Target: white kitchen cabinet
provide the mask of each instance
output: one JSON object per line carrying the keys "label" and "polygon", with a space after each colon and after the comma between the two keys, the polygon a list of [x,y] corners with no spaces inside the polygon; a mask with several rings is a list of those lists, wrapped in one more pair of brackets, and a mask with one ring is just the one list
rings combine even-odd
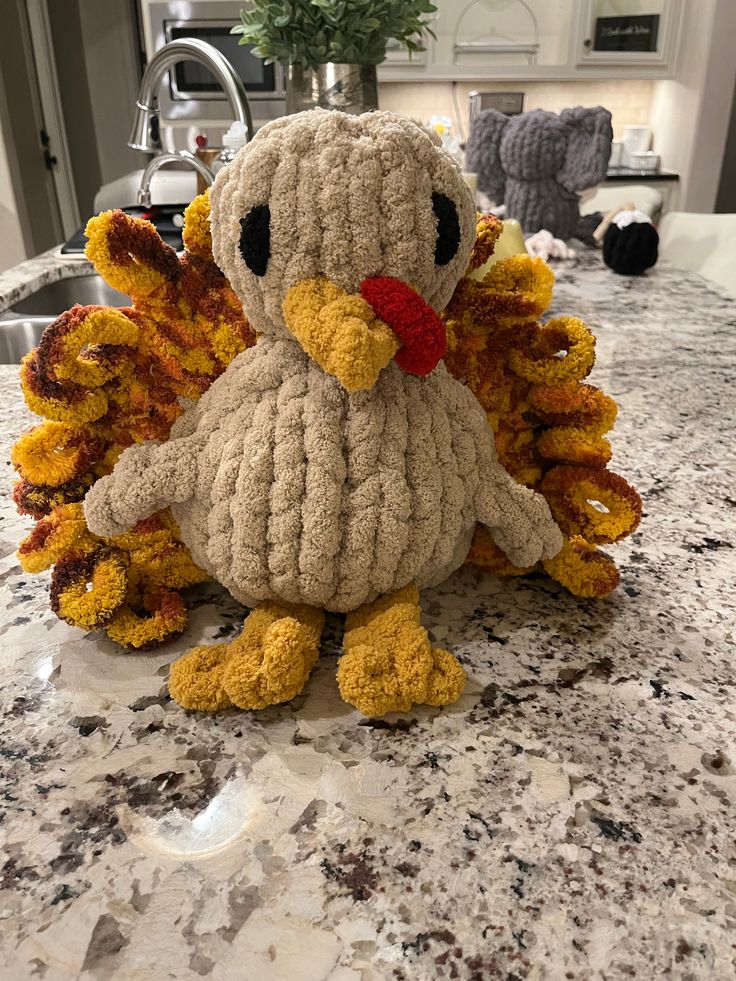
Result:
{"label": "white kitchen cabinet", "polygon": [[475,0],[465,3],[440,1],[434,28],[437,37],[432,50],[434,66],[443,67],[458,77],[473,77],[476,72],[500,71],[511,76],[532,74],[537,67],[558,68],[567,65],[573,0]]}
{"label": "white kitchen cabinet", "polygon": [[[379,69],[380,81],[491,80],[570,80],[583,78],[666,77],[673,72],[683,0],[434,0],[438,9],[431,22],[436,38],[426,37],[426,52],[410,57],[399,49],[390,51],[387,61]],[[643,47],[657,29],[654,50],[610,50],[635,43]]]}
{"label": "white kitchen cabinet", "polygon": [[576,21],[577,33],[573,44],[577,66],[581,68],[636,68],[661,72],[670,71],[674,64],[682,7],[682,0],[582,0],[581,16]]}
{"label": "white kitchen cabinet", "polygon": [[571,58],[570,46],[574,11],[579,0],[434,0],[438,9],[431,24],[437,38],[426,37],[427,50],[421,58],[406,59],[400,64],[393,59],[379,69],[379,79],[384,80],[433,80],[550,77],[565,77]]}

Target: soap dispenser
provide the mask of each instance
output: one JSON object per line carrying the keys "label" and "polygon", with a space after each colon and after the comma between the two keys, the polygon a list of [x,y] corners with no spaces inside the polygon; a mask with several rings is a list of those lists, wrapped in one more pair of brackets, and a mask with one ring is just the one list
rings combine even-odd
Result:
{"label": "soap dispenser", "polygon": [[232,122],[228,130],[222,137],[223,147],[213,165],[213,172],[216,173],[234,158],[237,152],[246,144],[248,133],[246,125],[242,122],[237,120]]}

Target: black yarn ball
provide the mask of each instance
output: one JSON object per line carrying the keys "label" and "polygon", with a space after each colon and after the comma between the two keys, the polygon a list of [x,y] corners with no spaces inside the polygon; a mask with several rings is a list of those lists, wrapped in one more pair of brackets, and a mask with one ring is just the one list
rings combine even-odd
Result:
{"label": "black yarn ball", "polygon": [[659,233],[650,222],[634,222],[620,229],[615,223],[611,224],[605,233],[603,241],[603,260],[607,266],[619,275],[639,275],[656,263],[658,256]]}

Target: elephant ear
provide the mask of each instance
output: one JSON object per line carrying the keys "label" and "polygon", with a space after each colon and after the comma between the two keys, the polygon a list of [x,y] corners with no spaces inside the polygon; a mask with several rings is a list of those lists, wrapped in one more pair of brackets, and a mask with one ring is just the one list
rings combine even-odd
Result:
{"label": "elephant ear", "polygon": [[503,203],[505,194],[505,177],[500,160],[500,148],[502,137],[509,120],[507,116],[492,108],[481,112],[474,118],[466,150],[467,167],[469,171],[478,173],[478,189],[486,194],[497,204]]}
{"label": "elephant ear", "polygon": [[606,175],[613,135],[610,112],[601,106],[591,108],[577,107],[563,110],[559,116],[565,126],[568,136],[567,148],[562,166],[556,177],[557,182],[568,191],[575,193],[597,185],[602,182]]}

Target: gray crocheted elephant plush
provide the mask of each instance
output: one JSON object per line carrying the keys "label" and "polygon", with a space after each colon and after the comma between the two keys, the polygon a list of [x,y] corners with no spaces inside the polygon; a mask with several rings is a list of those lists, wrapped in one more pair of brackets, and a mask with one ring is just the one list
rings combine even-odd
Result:
{"label": "gray crocheted elephant plush", "polygon": [[497,461],[492,432],[479,401],[444,368],[445,327],[438,315],[466,269],[475,238],[476,215],[471,196],[456,164],[426,130],[399,115],[378,112],[357,116],[315,109],[269,123],[217,176],[211,195],[212,254],[236,291],[260,339],[237,357],[198,402],[177,419],[168,442],[136,445],[124,451],[112,474],[97,481],[83,503],[89,529],[113,536],[169,504],[195,561],[251,609],[240,637],[231,643],[197,648],[172,666],[168,688],[183,706],[201,709],[260,708],[290,699],[300,691],[316,661],[325,610],[349,613],[338,680],[343,697],[368,715],[409,707],[412,703],[447,704],[461,693],[465,676],[455,656],[433,647],[419,621],[418,588],[439,582],[465,561],[476,522],[483,522],[514,564],[527,567],[558,552],[563,542],[544,497],[516,483]]}
{"label": "gray crocheted elephant plush", "polygon": [[526,236],[546,228],[557,238],[568,239],[577,234],[586,238],[598,222],[580,232],[579,193],[600,184],[606,174],[613,135],[610,112],[601,106],[591,108],[577,107],[564,110],[559,115],[540,109],[508,117],[492,109],[481,112],[474,120],[467,148],[467,169],[478,173],[478,187],[495,202],[506,206],[506,217],[518,220]]}

